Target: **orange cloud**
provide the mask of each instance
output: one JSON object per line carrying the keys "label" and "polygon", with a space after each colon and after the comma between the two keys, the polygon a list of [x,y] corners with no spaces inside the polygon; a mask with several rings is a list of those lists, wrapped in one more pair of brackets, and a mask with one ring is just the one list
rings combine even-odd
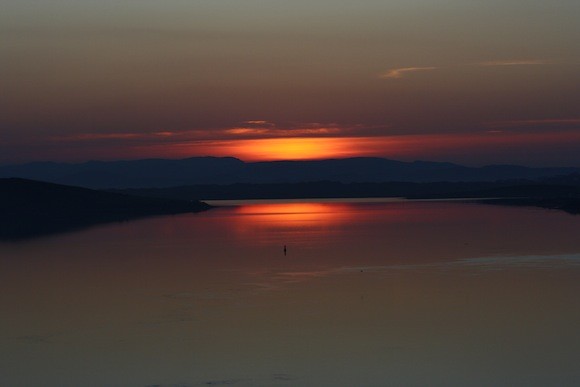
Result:
{"label": "orange cloud", "polygon": [[346,130],[342,128],[308,128],[286,129],[249,128],[247,127],[241,127],[237,128],[233,128],[224,130],[224,133],[230,135],[237,135],[247,137],[291,137],[314,136],[323,136],[333,134],[339,134]]}
{"label": "orange cloud", "polygon": [[239,127],[237,128],[233,128],[227,129],[226,128],[225,133],[229,134],[238,135],[264,135],[268,134],[273,131],[272,130],[264,128],[253,128],[243,127]]}
{"label": "orange cloud", "polygon": [[264,120],[250,120],[248,121],[244,121],[244,124],[252,125],[271,126],[275,126],[275,124],[269,122]]}
{"label": "orange cloud", "polygon": [[[374,129],[368,128],[363,125],[353,125],[349,126],[332,123],[304,123],[285,125],[279,125],[266,121],[245,121],[241,126],[230,128],[206,130],[207,138],[221,138],[225,139],[244,138],[270,138],[293,137],[313,137],[346,136],[350,135],[357,130]],[[204,131],[196,131],[199,134]]]}
{"label": "orange cloud", "polygon": [[407,67],[405,68],[400,68],[392,69],[380,75],[380,78],[385,79],[399,79],[408,73],[424,71],[436,70],[438,67]]}

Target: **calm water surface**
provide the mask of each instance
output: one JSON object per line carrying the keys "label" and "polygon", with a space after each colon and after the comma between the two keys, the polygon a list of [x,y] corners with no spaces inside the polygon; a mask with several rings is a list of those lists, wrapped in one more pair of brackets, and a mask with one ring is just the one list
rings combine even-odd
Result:
{"label": "calm water surface", "polygon": [[554,211],[442,202],[253,202],[218,208],[205,213],[163,217],[103,226],[80,232],[16,243],[0,243],[0,386],[196,386],[201,385],[278,386],[446,386],[450,385],[511,386],[580,386],[580,218]]}

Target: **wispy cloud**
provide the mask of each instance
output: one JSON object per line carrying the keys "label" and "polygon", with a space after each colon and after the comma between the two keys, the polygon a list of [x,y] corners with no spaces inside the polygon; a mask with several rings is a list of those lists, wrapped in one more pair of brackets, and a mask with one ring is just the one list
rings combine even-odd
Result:
{"label": "wispy cloud", "polygon": [[275,126],[275,124],[265,120],[247,120],[249,121],[244,121],[243,124],[251,125],[266,126]]}
{"label": "wispy cloud", "polygon": [[340,134],[351,129],[350,127],[341,127],[334,125],[304,124],[303,126],[284,128],[279,128],[274,126],[270,127],[250,127],[246,126],[224,129],[223,132],[229,136],[233,135],[243,137],[286,137],[309,136],[323,136]]}
{"label": "wispy cloud", "polygon": [[539,59],[504,59],[500,60],[494,60],[471,63],[461,63],[444,66],[416,66],[391,69],[379,75],[380,79],[400,79],[405,77],[411,73],[418,72],[438,70],[443,70],[453,68],[469,66],[482,67],[519,66],[538,66],[543,65],[558,64],[559,62],[553,60]]}
{"label": "wispy cloud", "polygon": [[183,132],[179,131],[165,131],[151,132],[129,133],[125,132],[107,133],[95,133],[93,132],[68,135],[54,136],[48,138],[52,141],[59,142],[71,142],[75,143],[92,142],[113,143],[132,142],[176,142],[186,138],[200,137],[204,135],[199,131],[195,130],[193,131],[187,131]]}
{"label": "wispy cloud", "polygon": [[386,127],[384,126],[377,127],[359,124],[345,125],[334,123],[321,123],[317,122],[303,123],[288,123],[280,124],[262,120],[241,121],[238,126],[202,129],[178,130],[161,130],[153,132],[137,132],[133,133],[127,132],[102,133],[94,132],[55,136],[50,136],[50,141],[62,143],[72,143],[127,144],[163,144],[221,140],[254,139],[269,138],[318,137],[322,138],[335,137],[348,137],[354,135],[374,135]]}
{"label": "wispy cloud", "polygon": [[272,131],[273,130],[271,130],[267,128],[260,128],[241,127],[237,127],[233,128],[225,129],[226,134],[241,135],[263,135],[267,134]]}
{"label": "wispy cloud", "polygon": [[404,68],[400,68],[392,69],[380,75],[380,78],[385,79],[398,79],[402,78],[409,73],[426,71],[430,71],[438,69],[438,67],[406,67]]}
{"label": "wispy cloud", "polygon": [[546,65],[555,63],[551,61],[542,59],[513,59],[509,60],[498,60],[479,62],[474,65],[487,67],[500,66],[523,66]]}
{"label": "wispy cloud", "polygon": [[213,129],[212,133],[222,138],[269,138],[292,137],[318,137],[341,136],[348,136],[358,131],[368,132],[373,130],[373,128],[365,125],[359,124],[347,125],[335,123],[305,122],[307,123],[275,123],[263,120],[243,121],[239,126],[214,130]]}
{"label": "wispy cloud", "polygon": [[497,121],[491,122],[486,124],[487,127],[494,128],[507,128],[530,127],[539,127],[556,126],[561,127],[580,126],[580,118],[562,118],[558,119],[542,119],[520,120],[515,120]]}
{"label": "wispy cloud", "polygon": [[80,133],[82,134],[77,134],[65,136],[59,136],[53,137],[54,140],[61,141],[86,141],[109,140],[117,140],[138,139],[143,137],[145,135],[138,133]]}

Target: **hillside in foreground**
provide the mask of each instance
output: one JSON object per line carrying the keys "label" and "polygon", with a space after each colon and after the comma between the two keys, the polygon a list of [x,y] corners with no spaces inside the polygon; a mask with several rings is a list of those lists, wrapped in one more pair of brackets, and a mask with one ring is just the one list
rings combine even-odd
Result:
{"label": "hillside in foreground", "polygon": [[55,233],[82,228],[97,224],[117,221],[121,221],[150,216],[204,211],[210,207],[206,204],[195,200],[178,200],[141,197],[118,193],[114,193],[15,178],[0,179],[0,239],[16,239]]}

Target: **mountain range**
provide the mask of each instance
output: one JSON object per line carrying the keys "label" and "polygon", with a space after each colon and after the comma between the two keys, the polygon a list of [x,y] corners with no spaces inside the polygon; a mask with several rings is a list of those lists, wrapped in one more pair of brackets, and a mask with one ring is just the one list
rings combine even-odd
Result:
{"label": "mountain range", "polygon": [[580,173],[580,168],[567,167],[561,168],[536,168],[512,165],[493,165],[481,167],[469,167],[451,163],[423,161],[406,162],[380,158],[358,158],[294,161],[247,162],[231,157],[194,157],[183,159],[152,159],[117,161],[92,161],[81,163],[37,162],[25,164],[0,166],[0,178],[10,178],[15,177],[96,189],[170,187],[199,184],[216,184],[221,185],[241,183],[248,184],[283,184],[322,181],[330,181],[344,183],[408,182],[435,182],[439,181],[456,182],[492,181],[522,179],[533,180],[562,175]]}

